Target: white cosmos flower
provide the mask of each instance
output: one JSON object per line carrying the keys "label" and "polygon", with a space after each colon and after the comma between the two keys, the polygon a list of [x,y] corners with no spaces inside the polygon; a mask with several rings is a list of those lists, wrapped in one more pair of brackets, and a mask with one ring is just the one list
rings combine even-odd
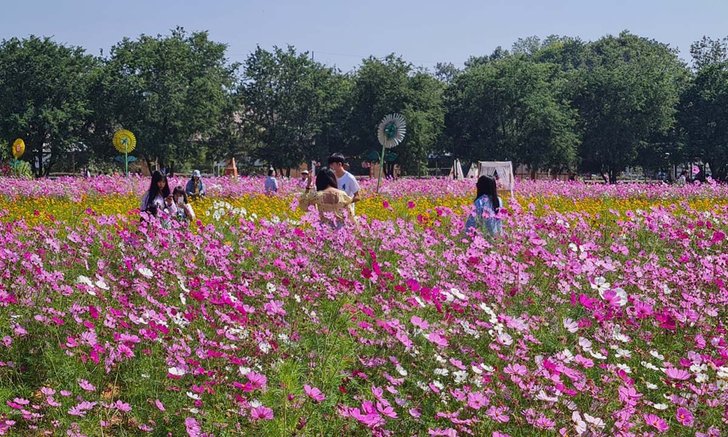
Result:
{"label": "white cosmos flower", "polygon": [[629,358],[631,357],[631,353],[630,351],[625,349],[617,348],[616,353],[616,357],[621,358]]}
{"label": "white cosmos flower", "polygon": [[589,352],[591,356],[597,359],[601,360],[605,360],[607,357],[604,355],[598,352],[595,352],[591,350]]}
{"label": "white cosmos flower", "polygon": [[153,276],[153,271],[146,267],[140,267],[139,269],[138,267],[138,272],[143,276],[147,278],[152,278]]}
{"label": "white cosmos flower", "polygon": [[178,278],[178,283],[181,289],[185,292],[189,292],[189,288],[188,290],[182,278]]}
{"label": "white cosmos flower", "polygon": [[578,435],[582,435],[587,429],[587,425],[585,421],[583,421],[578,411],[574,411],[572,414],[572,420],[576,423],[575,430]]}
{"label": "white cosmos flower", "polygon": [[605,427],[605,423],[601,418],[592,416],[586,413],[584,413],[584,420],[587,422],[600,429],[602,429]]}
{"label": "white cosmos flower", "polygon": [[625,372],[625,373],[630,374],[632,373],[631,369],[628,365],[620,363],[616,365],[618,366],[617,367]]}
{"label": "white cosmos flower", "polygon": [[95,281],[95,285],[99,288],[103,290],[109,290],[109,287],[106,282],[102,279]]}
{"label": "white cosmos flower", "polygon": [[79,275],[76,281],[77,283],[86,285],[90,287],[94,287],[94,285],[90,278],[87,278],[89,277],[83,275]]}
{"label": "white cosmos flower", "polygon": [[657,371],[660,370],[659,368],[651,363],[645,361],[641,361],[641,365],[646,368]]}
{"label": "white cosmos flower", "polygon": [[646,389],[647,388],[651,390],[654,390],[658,389],[658,386],[655,384],[649,382],[645,382]]}
{"label": "white cosmos flower", "polygon": [[578,330],[578,323],[576,322],[570,318],[567,318],[563,319],[563,325],[566,330],[571,333],[576,333]]}
{"label": "white cosmos flower", "polygon": [[598,290],[600,293],[604,291],[605,291],[611,287],[611,283],[607,282],[605,278],[601,276],[597,276],[594,280],[595,281],[590,284],[592,288],[593,289]]}
{"label": "white cosmos flower", "polygon": [[652,407],[658,410],[665,410],[669,407],[668,406],[667,404],[660,403],[659,403],[651,405],[654,406]]}
{"label": "white cosmos flower", "polygon": [[175,376],[182,376],[186,374],[186,371],[183,369],[176,367],[171,367],[169,368],[168,369],[168,373]]}
{"label": "white cosmos flower", "polygon": [[720,366],[722,367],[718,367],[717,372],[717,377],[720,379],[728,379],[728,367],[724,366]]}
{"label": "white cosmos flower", "polygon": [[655,350],[651,350],[650,353],[652,356],[660,360],[664,360],[665,357],[661,354]]}
{"label": "white cosmos flower", "polygon": [[455,288],[452,288],[450,291],[454,297],[460,300],[466,300],[469,298],[459,290]]}
{"label": "white cosmos flower", "polygon": [[187,390],[186,394],[188,397],[194,400],[199,400],[200,398],[200,396],[192,392],[188,391]]}

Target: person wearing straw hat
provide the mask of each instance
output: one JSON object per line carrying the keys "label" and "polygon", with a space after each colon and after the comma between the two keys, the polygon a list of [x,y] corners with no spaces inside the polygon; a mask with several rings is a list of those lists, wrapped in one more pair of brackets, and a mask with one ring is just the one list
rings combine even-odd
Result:
{"label": "person wearing straw hat", "polygon": [[201,174],[199,170],[194,170],[192,173],[191,179],[187,182],[185,191],[188,197],[194,199],[205,196],[205,187],[203,182],[201,179]]}

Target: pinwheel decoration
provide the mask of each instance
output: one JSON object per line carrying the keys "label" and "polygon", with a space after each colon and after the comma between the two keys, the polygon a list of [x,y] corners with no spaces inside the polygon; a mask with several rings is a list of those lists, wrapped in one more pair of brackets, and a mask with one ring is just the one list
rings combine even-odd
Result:
{"label": "pinwheel decoration", "polygon": [[385,149],[390,149],[396,146],[402,142],[406,133],[406,123],[403,115],[397,113],[387,115],[382,119],[378,126],[377,135],[379,142],[382,146],[382,151],[380,155],[380,161],[379,174],[377,186],[377,192],[378,192],[381,182],[384,160]]}

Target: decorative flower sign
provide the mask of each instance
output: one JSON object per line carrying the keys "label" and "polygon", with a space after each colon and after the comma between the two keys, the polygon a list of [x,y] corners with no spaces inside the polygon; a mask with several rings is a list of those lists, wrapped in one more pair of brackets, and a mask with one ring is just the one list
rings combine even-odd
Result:
{"label": "decorative flower sign", "polygon": [[384,162],[385,149],[390,149],[398,145],[403,141],[406,131],[406,125],[405,118],[400,114],[396,113],[387,115],[380,121],[377,131],[378,142],[383,146],[380,156],[380,162],[379,175],[377,185],[377,193],[380,186]]}
{"label": "decorative flower sign", "polygon": [[13,142],[12,149],[12,153],[15,159],[17,159],[21,157],[24,153],[25,149],[25,144],[24,142],[20,137]]}
{"label": "decorative flower sign", "polygon": [[403,140],[406,133],[406,125],[405,118],[400,114],[391,114],[386,116],[385,116],[379,124],[377,136],[380,144],[386,148],[392,148],[401,143]]}
{"label": "decorative flower sign", "polygon": [[136,138],[132,132],[124,129],[116,131],[113,137],[113,144],[116,150],[124,154],[125,174],[128,175],[128,154],[135,149],[136,145]]}
{"label": "decorative flower sign", "polygon": [[136,145],[136,138],[132,132],[124,129],[116,131],[113,138],[113,144],[116,150],[122,153],[128,154],[134,150]]}

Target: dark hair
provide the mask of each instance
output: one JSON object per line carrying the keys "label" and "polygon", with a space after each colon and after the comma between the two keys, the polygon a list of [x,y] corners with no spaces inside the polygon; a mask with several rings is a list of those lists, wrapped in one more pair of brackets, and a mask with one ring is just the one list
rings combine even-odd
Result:
{"label": "dark hair", "polygon": [[329,168],[323,168],[318,171],[315,182],[317,191],[322,191],[329,187],[338,188],[336,177],[333,171]]}
{"label": "dark hair", "polygon": [[273,169],[269,169],[268,172],[268,176],[273,176],[275,172],[275,170]]}
{"label": "dark hair", "polygon": [[489,196],[494,209],[497,213],[497,209],[500,208],[500,202],[498,198],[497,191],[496,180],[493,178],[485,175],[478,178],[476,185],[477,192],[476,196],[476,200],[482,196],[487,195]]}
{"label": "dark hair", "polygon": [[[170,191],[169,186],[166,175],[157,170],[152,173],[152,178],[148,192],[147,201],[146,200],[145,210],[149,210],[154,203],[154,199],[159,195],[164,199],[170,195]],[[166,186],[160,191],[157,185],[160,180],[164,180]],[[156,214],[152,207],[152,213]]]}
{"label": "dark hair", "polygon": [[339,163],[344,164],[346,160],[343,154],[339,153],[335,153],[331,155],[330,155],[328,159],[328,163],[329,165],[333,163]]}
{"label": "dark hair", "polygon": [[187,204],[188,202],[187,195],[184,188],[181,186],[176,186],[172,193],[173,197],[176,195],[181,195],[183,198],[184,203]]}

